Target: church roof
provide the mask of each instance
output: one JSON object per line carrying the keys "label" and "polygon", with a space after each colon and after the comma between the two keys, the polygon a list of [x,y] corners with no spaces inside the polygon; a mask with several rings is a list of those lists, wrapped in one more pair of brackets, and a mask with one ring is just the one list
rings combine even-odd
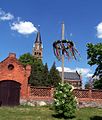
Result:
{"label": "church roof", "polygon": [[[76,72],[64,72],[64,79],[67,80],[67,79],[70,80],[81,80],[80,75]],[[60,77],[62,73],[63,72],[60,72]]]}
{"label": "church roof", "polygon": [[36,43],[42,43],[41,38],[40,32],[38,30],[37,36],[35,42]]}

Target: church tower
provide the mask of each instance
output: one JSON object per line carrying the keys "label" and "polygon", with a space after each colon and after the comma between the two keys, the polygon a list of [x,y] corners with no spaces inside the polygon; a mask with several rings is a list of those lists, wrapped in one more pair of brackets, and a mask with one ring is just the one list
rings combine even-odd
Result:
{"label": "church tower", "polygon": [[33,45],[33,49],[32,56],[34,56],[34,57],[42,60],[42,56],[43,58],[42,53],[43,49],[42,44],[40,32],[38,30],[36,39]]}

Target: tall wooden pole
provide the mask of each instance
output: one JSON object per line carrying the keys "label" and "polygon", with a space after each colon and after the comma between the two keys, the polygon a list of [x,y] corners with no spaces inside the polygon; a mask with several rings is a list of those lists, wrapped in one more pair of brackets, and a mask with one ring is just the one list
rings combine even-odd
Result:
{"label": "tall wooden pole", "polygon": [[[64,82],[64,52],[62,48],[62,85]],[[65,30],[64,21],[62,24],[62,40],[64,40],[64,28]]]}

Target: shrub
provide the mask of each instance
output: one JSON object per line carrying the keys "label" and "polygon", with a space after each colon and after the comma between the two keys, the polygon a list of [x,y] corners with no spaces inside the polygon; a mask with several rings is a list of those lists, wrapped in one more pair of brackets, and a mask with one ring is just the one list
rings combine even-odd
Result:
{"label": "shrub", "polygon": [[76,106],[76,100],[72,93],[72,86],[67,83],[63,84],[59,83],[59,84],[56,89],[54,95],[54,107],[55,111],[57,114],[58,115],[63,117],[70,118],[75,116]]}

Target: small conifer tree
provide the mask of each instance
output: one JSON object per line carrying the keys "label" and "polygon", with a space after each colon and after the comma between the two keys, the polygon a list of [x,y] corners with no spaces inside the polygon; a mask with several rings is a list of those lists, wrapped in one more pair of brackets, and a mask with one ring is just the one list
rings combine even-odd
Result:
{"label": "small conifer tree", "polygon": [[56,87],[58,84],[59,83],[61,82],[61,78],[59,74],[59,72],[56,68],[55,62],[54,62],[50,70],[49,75],[49,79],[50,85]]}
{"label": "small conifer tree", "polygon": [[42,79],[42,85],[45,86],[49,86],[49,77],[48,79],[49,75],[48,67],[47,62],[44,66],[42,76],[43,81]]}

